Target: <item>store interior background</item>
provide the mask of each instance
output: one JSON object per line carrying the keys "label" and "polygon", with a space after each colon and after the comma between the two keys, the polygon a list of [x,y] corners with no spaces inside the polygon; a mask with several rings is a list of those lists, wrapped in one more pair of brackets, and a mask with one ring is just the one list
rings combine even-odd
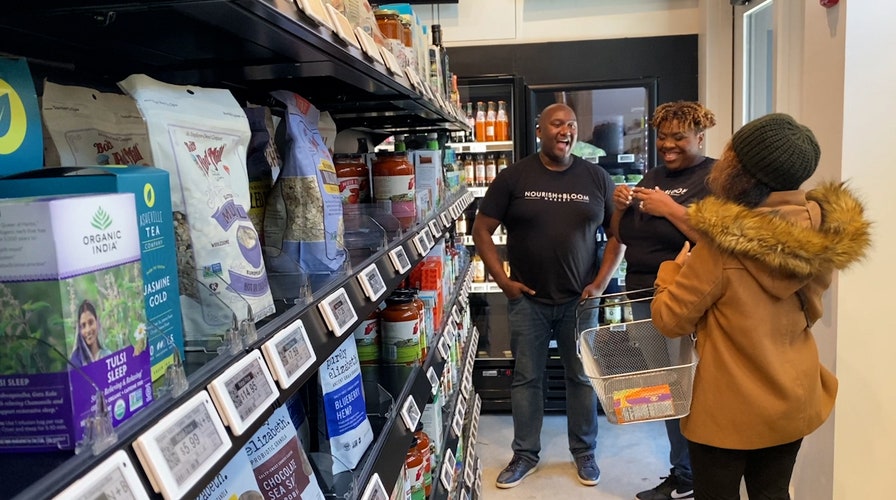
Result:
{"label": "store interior background", "polygon": [[[796,499],[842,499],[878,497],[891,490],[891,452],[896,446],[896,399],[891,397],[892,374],[887,371],[896,342],[892,335],[896,321],[887,308],[889,298],[885,286],[896,274],[896,266],[889,256],[896,254],[896,220],[886,216],[896,178],[892,164],[890,112],[896,110],[896,100],[891,83],[896,75],[896,57],[888,48],[896,44],[896,2],[843,1],[828,9],[815,0],[776,0],[775,111],[788,112],[813,129],[823,149],[820,166],[808,185],[824,180],[846,180],[863,195],[873,226],[873,249],[865,261],[838,275],[826,298],[826,315],[814,328],[823,362],[837,373],[841,387],[834,417],[805,440],[792,483]],[[665,89],[697,77],[697,95],[679,94],[675,98],[697,98],[716,113],[719,124],[707,133],[707,154],[718,157],[731,133],[738,128],[734,93],[733,22],[729,0],[461,0],[453,4],[418,6],[424,24],[441,23],[449,55],[457,51],[459,66],[467,53],[496,54],[500,58],[480,57],[481,65],[492,65],[493,69],[478,68],[475,74],[512,73],[523,58],[513,58],[506,45],[566,42],[555,47],[590,46],[610,53],[576,51],[562,57],[527,60],[547,80],[527,83],[556,83],[579,64],[601,75],[600,61],[610,60],[634,68],[642,68],[646,57],[676,71],[659,80],[659,103],[664,102]],[[647,53],[612,53],[618,43],[631,47],[644,37],[661,37],[645,49]],[[696,69],[689,66],[689,49],[671,50],[675,41],[685,40],[697,34]],[[685,66],[673,69],[682,60]]]}

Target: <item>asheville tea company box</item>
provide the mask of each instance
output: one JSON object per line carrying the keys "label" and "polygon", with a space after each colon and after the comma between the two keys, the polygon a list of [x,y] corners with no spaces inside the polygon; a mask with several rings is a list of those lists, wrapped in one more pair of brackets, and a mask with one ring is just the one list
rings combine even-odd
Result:
{"label": "asheville tea company box", "polygon": [[173,360],[174,349],[179,349],[183,359],[183,334],[171,198],[168,172],[160,168],[137,166],[103,166],[99,167],[53,167],[25,172],[0,179],[0,197],[35,196],[87,193],[133,193],[136,204],[144,287],[144,297],[147,320],[148,345],[152,366],[152,380],[159,380]]}
{"label": "asheville tea company box", "polygon": [[0,200],[0,329],[5,333],[0,338],[0,451],[46,451],[73,448],[83,438],[85,420],[92,414],[98,390],[105,396],[115,427],[153,400],[146,332],[139,236],[132,193],[81,196],[7,199]]}

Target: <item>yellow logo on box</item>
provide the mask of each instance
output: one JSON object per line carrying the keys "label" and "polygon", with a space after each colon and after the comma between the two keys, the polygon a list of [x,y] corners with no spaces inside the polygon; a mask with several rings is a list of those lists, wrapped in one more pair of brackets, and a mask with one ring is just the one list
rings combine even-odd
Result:
{"label": "yellow logo on box", "polygon": [[19,95],[12,86],[6,80],[0,79],[0,135],[0,154],[9,154],[17,150],[24,141],[27,129],[27,119],[24,105]]}

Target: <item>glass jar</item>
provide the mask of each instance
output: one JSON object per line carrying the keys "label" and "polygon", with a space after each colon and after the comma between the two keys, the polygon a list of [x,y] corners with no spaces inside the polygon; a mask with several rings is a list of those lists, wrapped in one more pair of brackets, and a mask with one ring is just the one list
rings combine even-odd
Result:
{"label": "glass jar", "polygon": [[390,153],[378,153],[373,165],[373,198],[387,213],[391,213],[399,222],[402,229],[408,229],[414,226],[416,222],[415,182],[414,169],[405,152],[394,152]]}
{"label": "glass jar", "polygon": [[371,199],[369,181],[369,169],[362,154],[335,154],[334,161],[336,173],[339,184],[339,190],[343,204],[349,204],[370,203]]}
{"label": "glass jar", "polygon": [[376,10],[374,13],[377,25],[383,37],[387,39],[400,40],[402,39],[402,28],[398,12],[390,10]]}
{"label": "glass jar", "polygon": [[420,343],[419,328],[420,316],[411,296],[392,296],[386,298],[386,306],[380,313],[381,357],[383,364],[413,366],[419,364],[420,356]]}

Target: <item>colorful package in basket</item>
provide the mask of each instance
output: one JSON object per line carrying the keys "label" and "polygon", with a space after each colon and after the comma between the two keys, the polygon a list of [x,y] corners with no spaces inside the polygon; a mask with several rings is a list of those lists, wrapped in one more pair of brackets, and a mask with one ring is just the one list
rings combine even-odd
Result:
{"label": "colorful package in basket", "polygon": [[372,428],[367,415],[362,382],[361,369],[354,339],[350,336],[346,336],[345,340],[318,370],[321,396],[318,427],[323,450],[334,457],[332,474],[355,468],[366,450],[373,440]]}
{"label": "colorful package in basket", "polygon": [[308,500],[321,500],[325,497],[318,484],[309,460],[300,443],[288,411],[281,405],[244,446],[244,452],[248,457],[258,485],[265,500],[297,499]]}
{"label": "colorful package in basket", "polygon": [[654,419],[674,415],[675,411],[671,390],[669,384],[661,384],[653,386],[612,391],[614,410],[619,423],[626,423],[648,419]]}
{"label": "colorful package in basket", "polygon": [[317,128],[320,113],[310,102],[291,92],[278,91],[271,94],[287,106],[286,135],[280,147],[283,166],[266,205],[264,233],[266,256],[272,272],[296,273],[296,262],[303,272],[311,274],[328,274],[340,269],[345,259],[343,215],[341,198],[334,163]]}
{"label": "colorful package in basket", "polygon": [[153,164],[146,125],[133,99],[127,95],[100,92],[86,87],[59,85],[45,80],[41,104],[44,126],[51,139],[46,145],[46,166],[140,165],[149,166]]}
{"label": "colorful package in basket", "polygon": [[250,309],[256,320],[275,312],[268,282],[258,233],[248,216],[250,201],[246,154],[251,133],[245,113],[228,90],[166,84],[144,75],[132,75],[118,84],[134,99],[147,124],[155,166],[169,171],[178,255],[180,290],[186,338],[195,338],[221,334],[233,321],[248,318]]}
{"label": "colorful package in basket", "polygon": [[147,342],[139,238],[133,193],[59,197],[9,198],[0,200],[0,324],[4,333],[0,338],[0,451],[50,451],[75,448],[82,440],[88,419],[94,415],[99,393],[103,395],[115,427],[152,402],[153,398]]}
{"label": "colorful package in basket", "polygon": [[211,482],[201,491],[195,500],[265,500],[257,482],[248,458],[244,453],[236,453],[226,465],[222,468]]}
{"label": "colorful package in basket", "polygon": [[26,59],[0,58],[0,174],[5,175],[38,168],[43,165],[43,137],[39,105],[33,80]]}

